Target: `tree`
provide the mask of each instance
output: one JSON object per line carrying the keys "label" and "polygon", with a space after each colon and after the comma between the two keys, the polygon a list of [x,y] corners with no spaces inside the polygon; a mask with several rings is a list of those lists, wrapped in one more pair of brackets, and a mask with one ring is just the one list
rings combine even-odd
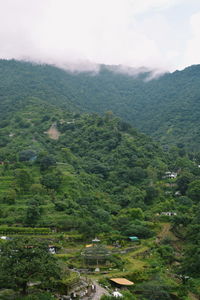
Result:
{"label": "tree", "polygon": [[198,278],[199,277],[200,261],[200,246],[198,245],[194,245],[194,244],[189,247],[188,248],[185,254],[181,269],[182,269],[182,273],[186,275],[191,275]]}
{"label": "tree", "polygon": [[145,200],[144,198],[145,204],[152,204],[155,199],[159,196],[159,190],[153,186],[147,186],[145,189],[146,193]]}
{"label": "tree", "polygon": [[51,167],[56,165],[56,161],[54,157],[49,155],[45,155],[47,156],[42,157],[40,161],[40,169],[41,171],[45,171],[49,169]]}
{"label": "tree", "polygon": [[153,236],[154,235],[153,231],[149,229],[149,227],[142,223],[130,223],[126,229],[124,227],[123,230],[123,234],[127,236],[138,236],[140,238],[149,238]]}
{"label": "tree", "polygon": [[28,190],[30,186],[33,182],[32,178],[28,171],[27,171],[23,169],[20,169],[16,170],[15,174],[16,182],[21,189],[25,191],[27,191]]}
{"label": "tree", "polygon": [[172,299],[169,293],[170,287],[164,284],[159,280],[154,280],[156,281],[151,280],[153,281],[146,282],[142,284],[141,284],[137,287],[137,291],[138,291],[143,294],[142,295],[144,298],[141,299],[156,300],[168,300]]}
{"label": "tree", "polygon": [[35,195],[40,195],[44,194],[45,191],[43,186],[41,184],[35,183],[36,184],[32,184],[30,188],[30,192]]}
{"label": "tree", "polygon": [[135,167],[131,169],[128,173],[129,173],[129,177],[132,182],[139,182],[143,180],[143,179],[147,177],[147,173],[146,170],[142,169],[144,168],[139,167]]}
{"label": "tree", "polygon": [[56,173],[48,173],[42,176],[41,180],[41,184],[45,186],[47,189],[51,189],[58,190],[62,182],[62,174],[58,172],[54,172]]}
{"label": "tree", "polygon": [[123,218],[127,220],[127,222],[130,222],[136,220],[143,220],[144,218],[144,214],[141,208],[124,208],[126,209],[122,209],[118,215],[117,218],[118,219],[122,218],[123,220]]}
{"label": "tree", "polygon": [[180,194],[185,195],[186,192],[188,188],[188,186],[193,179],[194,178],[193,174],[192,174],[189,172],[183,172],[178,178],[176,184],[177,182],[178,190],[182,193]]}
{"label": "tree", "polygon": [[13,189],[9,189],[11,190],[7,190],[5,195],[4,193],[1,197],[0,195],[0,202],[4,203],[5,204],[12,204],[10,205],[14,204],[17,196],[16,191]]}
{"label": "tree", "polygon": [[25,221],[26,225],[31,226],[35,226],[38,220],[39,219],[41,214],[41,210],[39,201],[38,201],[36,197],[35,199],[29,201],[26,213]]}
{"label": "tree", "polygon": [[30,161],[32,159],[36,158],[36,154],[33,150],[29,149],[28,150],[24,150],[19,153],[19,161],[21,162],[26,161]]}
{"label": "tree", "polygon": [[13,289],[20,290],[22,294],[26,294],[28,287],[28,282],[36,280],[41,282],[42,286],[44,287],[48,285],[48,288],[57,280],[60,278],[60,269],[54,256],[48,252],[47,244],[39,242],[35,240],[31,239],[13,239],[15,240],[8,241],[1,245],[0,266],[0,284],[2,288],[7,288],[11,287]]}
{"label": "tree", "polygon": [[200,198],[200,180],[197,180],[193,181],[189,184],[187,192],[187,196],[189,197],[196,202],[199,202]]}
{"label": "tree", "polygon": [[162,246],[158,247],[157,251],[158,253],[161,257],[166,263],[170,263],[171,264],[174,260],[174,249],[169,245],[160,245]]}
{"label": "tree", "polygon": [[144,201],[146,194],[147,193],[143,190],[142,190],[135,186],[129,186],[129,187],[125,189],[124,194],[126,197],[126,203],[122,203],[120,204],[124,207],[128,205],[131,207],[143,207],[144,205]]}

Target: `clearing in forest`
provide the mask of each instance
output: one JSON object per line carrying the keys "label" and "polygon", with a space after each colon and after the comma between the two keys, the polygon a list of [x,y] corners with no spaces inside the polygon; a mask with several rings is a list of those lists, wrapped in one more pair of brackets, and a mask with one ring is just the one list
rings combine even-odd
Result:
{"label": "clearing in forest", "polygon": [[47,133],[51,139],[58,140],[60,135],[60,133],[57,128],[57,124],[55,123],[53,123],[50,128],[47,132]]}

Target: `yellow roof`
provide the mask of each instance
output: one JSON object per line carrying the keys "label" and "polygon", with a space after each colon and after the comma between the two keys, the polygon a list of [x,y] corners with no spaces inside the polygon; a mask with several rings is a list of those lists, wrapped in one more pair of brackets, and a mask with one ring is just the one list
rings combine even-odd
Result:
{"label": "yellow roof", "polygon": [[134,283],[124,278],[111,278],[110,280],[116,283],[121,285],[125,285],[129,286],[134,284]]}
{"label": "yellow roof", "polygon": [[94,246],[91,244],[89,244],[85,246],[88,247],[86,248]]}

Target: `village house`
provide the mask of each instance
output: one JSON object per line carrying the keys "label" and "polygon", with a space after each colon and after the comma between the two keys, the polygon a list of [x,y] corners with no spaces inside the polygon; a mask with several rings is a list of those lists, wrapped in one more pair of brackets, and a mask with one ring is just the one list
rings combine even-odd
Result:
{"label": "village house", "polygon": [[165,176],[164,174],[163,178],[176,179],[178,174],[174,172],[167,171],[166,173],[165,171]]}
{"label": "village house", "polygon": [[160,215],[169,216],[175,216],[178,214],[175,212],[161,212]]}

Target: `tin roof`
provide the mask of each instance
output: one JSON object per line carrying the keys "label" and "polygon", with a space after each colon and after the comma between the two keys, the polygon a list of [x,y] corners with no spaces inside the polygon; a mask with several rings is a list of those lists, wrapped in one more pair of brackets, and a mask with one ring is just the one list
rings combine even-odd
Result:
{"label": "tin roof", "polygon": [[134,284],[134,283],[130,281],[125,278],[111,278],[110,280],[120,285],[124,285],[129,286]]}

